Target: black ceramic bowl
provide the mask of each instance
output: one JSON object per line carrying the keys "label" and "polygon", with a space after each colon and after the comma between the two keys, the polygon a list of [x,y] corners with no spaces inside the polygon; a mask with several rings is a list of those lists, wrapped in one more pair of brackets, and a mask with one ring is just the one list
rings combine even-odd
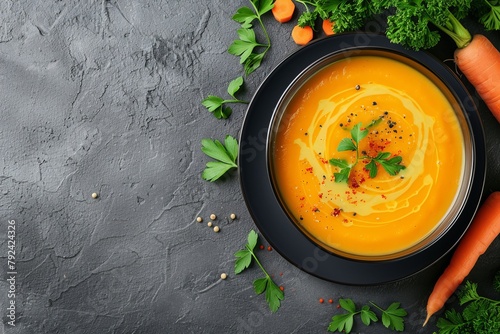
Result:
{"label": "black ceramic bowl", "polygon": [[[481,198],[484,183],[486,162],[483,129],[473,100],[459,79],[445,65],[428,53],[411,51],[391,43],[382,35],[362,33],[336,35],[318,40],[300,49],[277,66],[261,85],[250,103],[240,137],[239,170],[242,190],[247,206],[259,230],[276,251],[297,267],[315,276],[339,283],[358,285],[368,285],[389,282],[407,277],[428,267],[448,253],[460,239],[468,227],[476,211]],[[400,254],[379,258],[368,258],[347,256],[333,250],[318,242],[304,231],[293,219],[281,200],[272,175],[272,144],[283,105],[304,81],[319,70],[338,60],[361,55],[374,55],[391,58],[412,66],[432,80],[443,92],[454,107],[463,132],[465,152],[465,171],[456,201],[446,219],[424,242]]]}

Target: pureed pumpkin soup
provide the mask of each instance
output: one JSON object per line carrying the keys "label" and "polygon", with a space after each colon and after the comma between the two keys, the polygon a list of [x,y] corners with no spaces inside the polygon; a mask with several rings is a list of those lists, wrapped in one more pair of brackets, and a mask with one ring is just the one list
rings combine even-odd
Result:
{"label": "pureed pumpkin soup", "polygon": [[283,206],[296,225],[318,245],[349,257],[378,259],[397,254],[403,255],[441,233],[448,227],[441,224],[451,212],[463,181],[464,167],[463,121],[458,119],[450,96],[419,70],[407,62],[374,53],[371,55],[340,58],[322,67],[296,85],[278,108],[272,127],[269,153],[271,174],[275,190]]}

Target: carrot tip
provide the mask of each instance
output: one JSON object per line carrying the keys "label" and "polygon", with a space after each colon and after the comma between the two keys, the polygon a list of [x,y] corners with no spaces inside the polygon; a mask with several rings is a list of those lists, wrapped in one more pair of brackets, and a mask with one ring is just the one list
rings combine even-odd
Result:
{"label": "carrot tip", "polygon": [[433,314],[428,314],[424,322],[422,327],[425,327],[429,320],[432,315]]}

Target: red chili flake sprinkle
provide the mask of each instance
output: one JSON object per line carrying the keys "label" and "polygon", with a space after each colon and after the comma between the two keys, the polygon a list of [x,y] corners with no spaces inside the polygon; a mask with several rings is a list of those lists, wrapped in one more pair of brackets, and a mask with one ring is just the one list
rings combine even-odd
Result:
{"label": "red chili flake sprinkle", "polygon": [[314,212],[319,212],[320,210],[316,207],[314,205],[314,208],[313,206],[311,210]]}
{"label": "red chili flake sprinkle", "polygon": [[341,309],[339,308],[341,307],[339,303],[336,307],[338,308],[336,309]]}
{"label": "red chili flake sprinkle", "polygon": [[333,299],[329,299],[328,302],[328,303],[333,304],[334,300],[333,302]]}
{"label": "red chili flake sprinkle", "polygon": [[300,197],[299,200],[301,200],[301,201],[305,199],[304,195],[303,197]]}
{"label": "red chili flake sprinkle", "polygon": [[345,219],[344,218],[343,223],[347,224],[349,222],[347,221],[349,220]]}
{"label": "red chili flake sprinkle", "polygon": [[323,158],[321,158],[320,161],[324,164],[328,164],[329,162],[329,161]]}
{"label": "red chili flake sprinkle", "polygon": [[305,169],[307,170],[306,171],[310,173],[314,172],[313,171],[313,167],[309,167]]}
{"label": "red chili flake sprinkle", "polygon": [[357,181],[358,180],[352,179],[351,184],[352,188],[359,188],[360,185],[359,184]]}
{"label": "red chili flake sprinkle", "polygon": [[387,197],[383,194],[380,196],[384,199],[387,199]]}
{"label": "red chili flake sprinkle", "polygon": [[320,298],[319,301],[319,303],[322,303],[320,304],[324,303],[324,299],[322,298]]}
{"label": "red chili flake sprinkle", "polygon": [[340,212],[341,212],[340,208],[336,208],[332,211],[331,215],[335,217],[339,216]]}
{"label": "red chili flake sprinkle", "polygon": [[279,286],[279,289],[282,291],[284,291],[284,287],[283,286]]}
{"label": "red chili flake sprinkle", "polygon": [[260,245],[259,248],[262,250],[265,248],[264,245]]}
{"label": "red chili flake sprinkle", "polygon": [[283,276],[283,272],[282,273],[281,271],[280,276]]}
{"label": "red chili flake sprinkle", "polygon": [[320,193],[318,194],[319,198],[323,198],[323,193]]}
{"label": "red chili flake sprinkle", "polygon": [[268,251],[272,251],[272,247],[270,246],[268,246],[267,249]]}

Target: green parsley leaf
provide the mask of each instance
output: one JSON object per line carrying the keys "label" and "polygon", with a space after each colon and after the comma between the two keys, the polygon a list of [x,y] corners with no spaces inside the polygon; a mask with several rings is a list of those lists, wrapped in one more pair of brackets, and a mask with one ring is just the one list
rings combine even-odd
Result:
{"label": "green parsley leaf", "polygon": [[339,152],[346,151],[355,151],[357,150],[357,146],[353,141],[352,139],[348,138],[343,138],[339,144],[337,148],[337,149]]}
{"label": "green parsley leaf", "polygon": [[274,0],[252,0],[252,2],[257,9],[259,15],[262,15],[271,10],[274,6]]}
{"label": "green parsley leaf", "polygon": [[336,183],[347,182],[348,179],[350,174],[351,168],[351,167],[346,160],[342,159],[333,158],[329,160],[330,164],[339,168],[340,168],[340,172],[334,173],[335,181]]}
{"label": "green parsley leaf", "polygon": [[379,152],[375,158],[374,158],[376,161],[381,160],[386,160],[392,155],[388,152]]}
{"label": "green parsley leaf", "polygon": [[210,157],[230,165],[234,164],[234,161],[224,146],[220,141],[205,138],[201,140],[203,154],[204,153]]}
{"label": "green parsley leaf", "polygon": [[403,317],[407,315],[407,312],[403,309],[399,307],[401,303],[394,302],[386,310],[382,310],[382,322],[384,326],[390,329],[397,331],[404,331],[404,322]]}
{"label": "green parsley leaf", "polygon": [[263,277],[265,278],[261,278],[254,280],[253,284],[255,293],[257,294],[261,294],[265,291],[267,287],[268,281],[267,277]]}
{"label": "green parsley leaf", "polygon": [[232,112],[232,109],[228,107],[223,106],[223,105],[226,101],[220,97],[211,95],[210,95],[202,101],[202,105],[206,107],[208,111],[212,112],[215,117],[219,119],[223,118],[225,119],[229,117]]}
{"label": "green parsley leaf", "polygon": [[240,76],[236,78],[229,83],[227,91],[229,95],[236,99],[235,95],[241,88],[244,82],[243,78],[244,77]]}
{"label": "green parsley leaf", "polygon": [[402,156],[396,156],[394,157],[386,160],[382,159],[376,160],[384,169],[388,173],[392,176],[393,176],[397,175],[400,171],[406,169],[405,165],[401,165],[402,160]]}
{"label": "green parsley leaf", "polygon": [[210,181],[212,182],[217,180],[218,179],[233,167],[230,165],[220,162],[214,161],[211,161],[207,162],[206,167],[203,171],[202,174],[202,178],[205,180]]}
{"label": "green parsley leaf", "polygon": [[228,155],[233,162],[236,162],[238,156],[238,152],[239,148],[237,140],[234,137],[230,136],[226,136],[225,139],[224,144]]}
{"label": "green parsley leaf", "polygon": [[356,311],[356,307],[354,302],[350,299],[339,299],[339,303],[342,308],[347,311],[353,313]]}
{"label": "green parsley leaf", "polygon": [[247,248],[249,251],[253,251],[257,243],[258,239],[258,234],[253,230],[251,230],[247,238]]}
{"label": "green parsley leaf", "polygon": [[337,183],[347,182],[349,179],[351,168],[342,168],[339,173],[334,173],[335,181]]}
{"label": "green parsley leaf", "polygon": [[382,116],[377,119],[371,121],[366,127],[366,129],[368,129],[377,125],[383,121],[384,117]]}
{"label": "green parsley leaf", "polygon": [[252,53],[247,59],[244,65],[244,70],[246,75],[248,75],[253,72],[259,67],[260,67],[262,61],[265,55],[264,51],[263,53]]}
{"label": "green parsley leaf", "polygon": [[252,256],[251,252],[245,249],[241,250],[240,250],[235,253],[235,257],[237,258],[235,262],[235,269],[234,267],[235,274],[239,274],[250,266],[252,260]]}
{"label": "green parsley leaf", "polygon": [[211,95],[210,95],[202,101],[202,105],[204,106],[211,112],[215,111],[218,108],[223,104],[224,100],[223,98],[217,96]]}
{"label": "green parsley leaf", "polygon": [[228,171],[233,168],[237,168],[236,159],[237,159],[238,145],[236,139],[228,135],[225,139],[225,147],[220,141],[204,138],[201,142],[202,146],[201,150],[208,156],[216,160],[207,162],[206,167],[202,173],[202,178],[212,182],[218,179]]}
{"label": "green parsley leaf", "polygon": [[339,303],[342,308],[348,312],[347,314],[342,314],[333,316],[329,326],[327,330],[332,332],[337,331],[342,332],[344,331],[348,334],[352,329],[354,322],[354,315],[358,313],[356,311],[356,307],[354,303],[351,299],[339,299]]}
{"label": "green parsley leaf", "polygon": [[343,169],[344,168],[349,168],[350,166],[346,160],[342,159],[333,158],[329,160],[329,163],[332,164],[332,165]]}
{"label": "green parsley leaf", "polygon": [[240,63],[244,64],[248,58],[252,53],[254,48],[261,45],[256,41],[255,32],[251,29],[245,28],[241,28],[237,30],[237,32],[240,39],[235,41],[229,46],[228,51],[231,54],[240,57]]}
{"label": "green parsley leaf", "polygon": [[272,312],[276,312],[279,308],[281,306],[281,302],[284,298],[284,294],[282,290],[274,283],[270,277],[271,276],[267,276],[267,282],[266,293],[265,297],[271,311]]}
{"label": "green parsley leaf", "polygon": [[328,331],[333,332],[337,331],[340,332],[344,332],[348,334],[352,329],[354,321],[354,315],[353,313],[349,313],[347,314],[342,314],[333,316],[331,321],[328,327]]}
{"label": "green parsley leaf", "polygon": [[377,316],[376,315],[373,311],[371,311],[369,306],[368,305],[364,305],[361,310],[360,314],[362,322],[367,326],[368,326],[372,323],[370,322],[377,322],[378,320]]}
{"label": "green parsley leaf", "polygon": [[366,129],[361,129],[362,124],[360,123],[359,123],[355,125],[351,131],[351,136],[354,141],[356,144],[356,146],[358,146],[360,141],[366,137],[368,135],[369,131]]}
{"label": "green parsley leaf", "polygon": [[374,159],[370,159],[372,160],[364,167],[369,171],[369,174],[370,178],[374,178],[376,177],[378,172],[378,168],[376,164]]}
{"label": "green parsley leaf", "polygon": [[245,6],[239,8],[232,18],[232,19],[241,24],[242,28],[251,28],[253,20],[257,18],[257,15],[249,8]]}

